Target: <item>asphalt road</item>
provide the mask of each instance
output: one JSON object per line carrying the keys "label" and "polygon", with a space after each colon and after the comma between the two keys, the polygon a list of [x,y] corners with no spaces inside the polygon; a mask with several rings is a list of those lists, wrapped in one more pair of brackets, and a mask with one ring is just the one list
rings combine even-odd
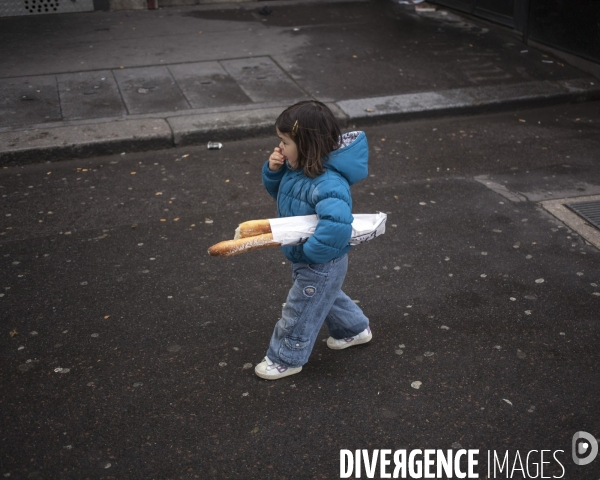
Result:
{"label": "asphalt road", "polygon": [[552,450],[543,475],[572,479],[599,479],[600,458],[585,467],[571,461],[571,437],[579,430],[600,437],[599,362],[600,252],[531,201],[514,203],[473,179],[479,175],[496,175],[520,193],[545,188],[543,181],[584,196],[600,186],[600,114],[597,104],[590,103],[485,116],[452,118],[367,127],[371,153],[369,178],[353,187],[356,213],[388,212],[387,234],[352,250],[345,289],[369,316],[374,337],[369,345],[341,351],[327,350],[323,330],[310,360],[300,374],[272,383],[256,378],[252,369],[262,358],[291,282],[291,266],[277,249],[252,252],[228,260],[207,256],[207,247],[230,237],[240,221],[275,216],[275,204],[261,186],[260,169],[276,142],[275,137],[228,143],[219,151],[197,147],[5,168],[0,171],[1,358],[0,381],[0,474],[8,478],[158,478],[227,478],[258,479],[340,478],[340,449],[480,449],[480,479],[487,475],[486,451],[509,452],[512,463],[516,451]]}

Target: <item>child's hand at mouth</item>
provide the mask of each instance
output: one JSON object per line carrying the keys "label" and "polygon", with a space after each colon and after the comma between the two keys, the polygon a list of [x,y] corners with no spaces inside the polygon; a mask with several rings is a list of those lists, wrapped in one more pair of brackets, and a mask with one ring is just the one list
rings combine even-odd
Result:
{"label": "child's hand at mouth", "polygon": [[272,171],[278,171],[283,165],[286,159],[282,153],[281,148],[275,147],[273,152],[269,158],[269,169]]}

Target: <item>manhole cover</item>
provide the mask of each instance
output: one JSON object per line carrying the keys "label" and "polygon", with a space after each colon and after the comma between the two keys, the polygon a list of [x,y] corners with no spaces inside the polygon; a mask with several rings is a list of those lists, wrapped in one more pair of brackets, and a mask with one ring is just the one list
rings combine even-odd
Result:
{"label": "manhole cover", "polygon": [[600,230],[600,201],[588,201],[590,202],[585,202],[565,204],[565,206],[573,211],[583,218],[589,223],[595,227]]}

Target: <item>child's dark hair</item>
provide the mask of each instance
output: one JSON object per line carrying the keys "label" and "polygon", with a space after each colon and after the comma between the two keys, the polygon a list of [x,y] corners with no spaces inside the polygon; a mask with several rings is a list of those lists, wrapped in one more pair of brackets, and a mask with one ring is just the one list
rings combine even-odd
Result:
{"label": "child's dark hair", "polygon": [[340,143],[341,131],[337,121],[330,109],[324,104],[317,101],[304,101],[295,104],[283,111],[274,124],[279,132],[289,135],[296,144],[298,152],[298,168],[303,169],[305,174],[310,177],[316,177],[325,171],[323,164],[327,159],[329,153],[337,149]]}

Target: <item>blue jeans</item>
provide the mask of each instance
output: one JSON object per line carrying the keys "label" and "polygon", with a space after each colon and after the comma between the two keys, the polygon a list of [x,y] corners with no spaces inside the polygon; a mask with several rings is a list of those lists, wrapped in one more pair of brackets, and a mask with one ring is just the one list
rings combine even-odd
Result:
{"label": "blue jeans", "polygon": [[348,257],[345,255],[324,264],[316,264],[296,263],[292,265],[292,278],[294,283],[288,295],[286,303],[282,310],[282,317],[276,324],[267,354],[272,361],[290,367],[299,367],[307,362],[323,322],[327,325],[330,335],[336,339],[348,338],[357,335],[368,327],[369,321],[362,311],[341,289],[348,268]]}

